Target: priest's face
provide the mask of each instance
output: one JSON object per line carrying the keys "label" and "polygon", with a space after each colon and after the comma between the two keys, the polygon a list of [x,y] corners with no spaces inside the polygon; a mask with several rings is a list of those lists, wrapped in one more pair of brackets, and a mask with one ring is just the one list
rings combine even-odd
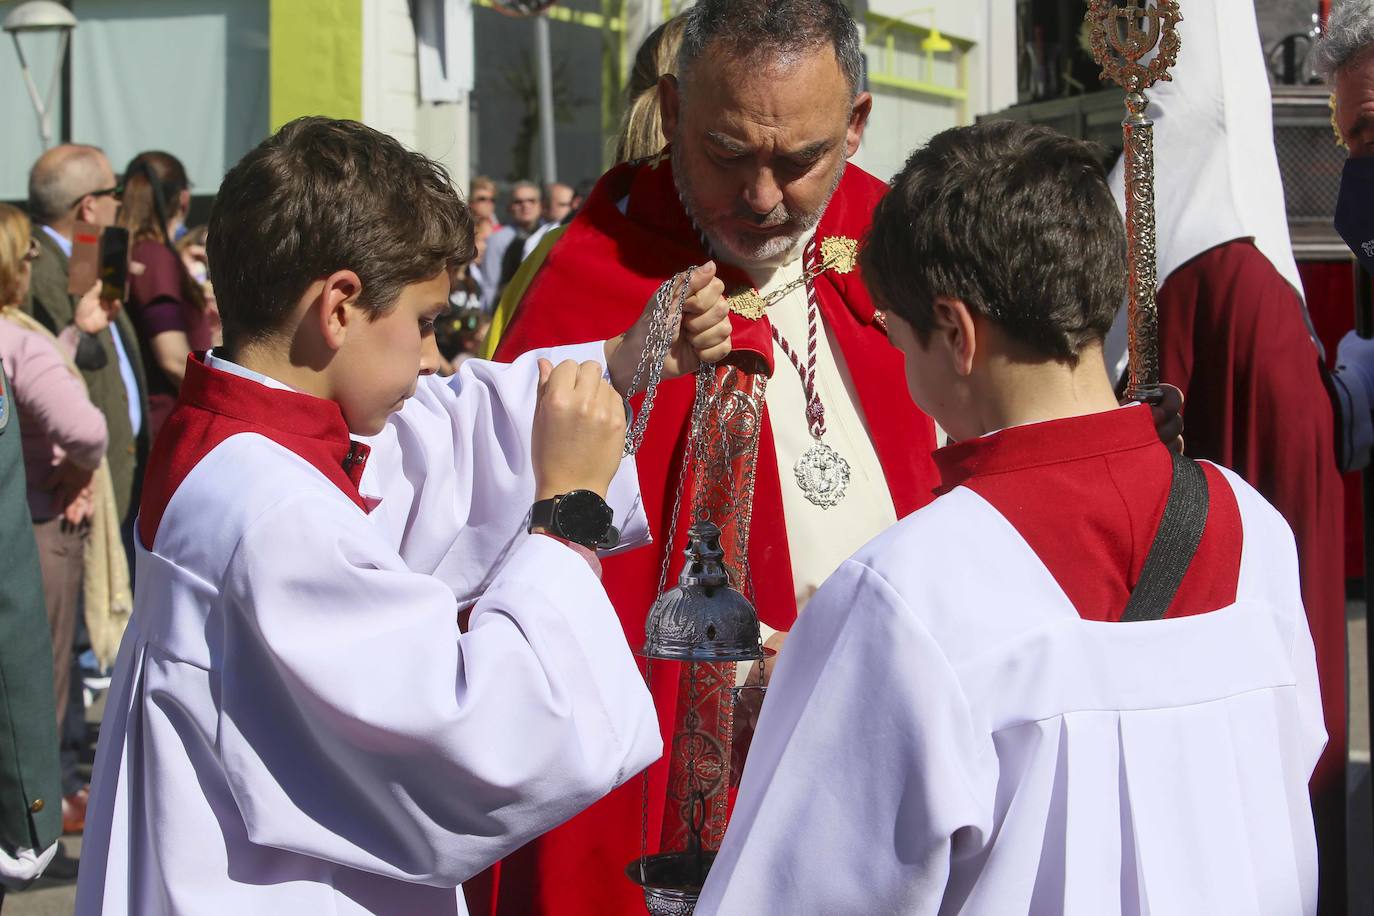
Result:
{"label": "priest's face", "polygon": [[1374,157],[1374,51],[1366,51],[1336,72],[1334,83],[1335,121],[1338,132],[1350,151],[1352,157]]}
{"label": "priest's face", "polygon": [[665,134],[672,139],[672,162],[676,184],[688,214],[711,242],[714,254],[743,267],[762,266],[791,250],[805,233],[818,223],[842,175],[846,160],[857,151],[872,103],[869,93],[854,95],[830,45],[794,54],[732,59],[718,43],[710,45],[682,78],[665,77],[659,87]]}
{"label": "priest's face", "polygon": [[339,403],[350,430],[357,435],[375,435],[381,431],[390,415],[400,409],[417,388],[418,376],[436,373],[440,360],[434,334],[435,320],[448,306],[451,279],[446,271],[431,279],[405,286],[393,307],[378,317],[359,312],[335,358],[341,361],[332,399]]}

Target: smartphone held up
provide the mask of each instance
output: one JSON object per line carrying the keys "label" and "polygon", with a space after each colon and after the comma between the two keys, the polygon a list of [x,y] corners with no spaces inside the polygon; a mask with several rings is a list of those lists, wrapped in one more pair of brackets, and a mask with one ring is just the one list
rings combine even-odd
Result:
{"label": "smartphone held up", "polygon": [[115,226],[99,227],[85,223],[77,223],[74,230],[72,249],[69,265],[68,293],[79,296],[88,292],[98,280],[101,285],[100,299],[110,301],[122,301],[126,296],[129,277],[129,234],[126,228]]}

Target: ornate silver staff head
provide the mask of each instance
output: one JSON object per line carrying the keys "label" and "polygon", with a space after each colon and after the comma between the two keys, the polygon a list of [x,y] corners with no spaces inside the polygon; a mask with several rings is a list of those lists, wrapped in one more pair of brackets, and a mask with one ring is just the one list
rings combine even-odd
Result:
{"label": "ornate silver staff head", "polygon": [[[1149,402],[1160,397],[1156,292],[1156,233],[1154,203],[1153,123],[1145,114],[1148,102],[1144,92],[1158,80],[1170,80],[1168,70],[1176,61],[1181,44],[1176,27],[1182,18],[1176,0],[1101,0],[1090,0],[1086,17],[1094,59],[1102,68],[1101,76],[1118,84],[1126,91],[1127,114],[1123,122],[1125,192],[1128,263],[1129,370],[1128,397]],[[1146,63],[1141,63],[1157,46],[1158,52]]]}

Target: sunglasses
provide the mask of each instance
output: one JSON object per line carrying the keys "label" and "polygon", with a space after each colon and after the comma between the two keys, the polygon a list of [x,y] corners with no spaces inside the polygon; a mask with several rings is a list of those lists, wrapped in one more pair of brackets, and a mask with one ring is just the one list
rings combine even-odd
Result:
{"label": "sunglasses", "polygon": [[494,196],[488,195],[484,195],[480,196],[475,196],[470,199],[470,203],[486,203],[494,201]]}
{"label": "sunglasses", "polygon": [[124,190],[122,183],[109,188],[94,191],[84,194],[77,198],[69,205],[68,209],[76,208],[86,197],[94,197],[111,196],[117,201],[121,201]]}

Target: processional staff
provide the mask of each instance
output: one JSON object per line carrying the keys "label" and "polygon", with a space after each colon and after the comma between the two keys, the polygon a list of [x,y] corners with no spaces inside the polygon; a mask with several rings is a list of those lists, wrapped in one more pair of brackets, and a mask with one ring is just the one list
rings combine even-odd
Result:
{"label": "processional staff", "polygon": [[[1148,101],[1144,92],[1158,80],[1171,80],[1168,70],[1176,61],[1180,43],[1176,27],[1182,18],[1176,0],[1124,0],[1091,0],[1086,14],[1094,60],[1102,67],[1102,75],[1125,89],[1127,114],[1122,123],[1124,146],[1125,221],[1127,233],[1128,279],[1129,371],[1127,397],[1139,401],[1157,401],[1161,396],[1158,348],[1158,319],[1156,297],[1156,228],[1154,206],[1153,121],[1146,116]],[[1157,45],[1158,51],[1148,63],[1141,63]]]}

